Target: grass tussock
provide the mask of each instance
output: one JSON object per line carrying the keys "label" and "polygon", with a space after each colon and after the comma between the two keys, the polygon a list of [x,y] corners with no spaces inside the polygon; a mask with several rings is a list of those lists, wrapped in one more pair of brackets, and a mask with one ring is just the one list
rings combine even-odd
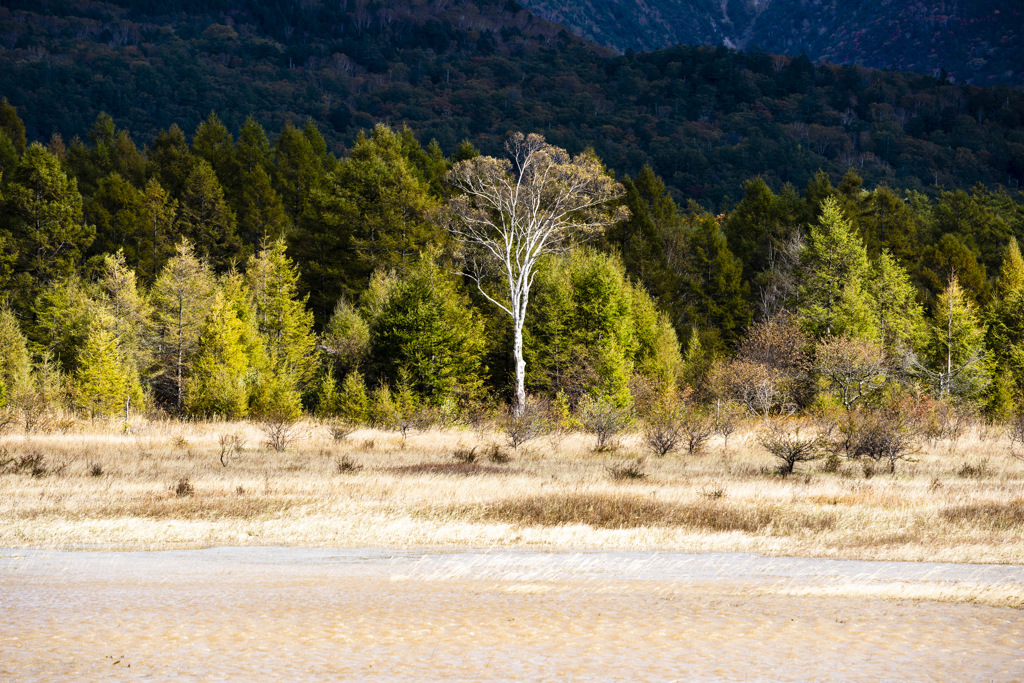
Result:
{"label": "grass tussock", "polygon": [[941,512],[942,518],[952,523],[982,526],[998,530],[1016,528],[1024,529],[1024,498],[1019,498],[1005,503],[991,502],[946,507]]}
{"label": "grass tussock", "polygon": [[719,532],[763,533],[767,531],[790,533],[803,530],[818,531],[830,528],[834,523],[834,515],[825,512],[812,514],[795,513],[778,506],[765,505],[733,504],[710,499],[693,503],[676,503],[657,500],[649,496],[626,494],[564,493],[517,499],[509,499],[483,505],[463,506],[445,509],[443,513],[467,518],[529,526],[556,526],[581,524],[603,529],[627,529],[643,527],[682,527]]}
{"label": "grass tussock", "polygon": [[491,475],[509,475],[513,473],[511,469],[485,465],[475,461],[457,461],[433,463],[429,462],[398,466],[389,468],[385,471],[400,475],[431,475],[454,476]]}

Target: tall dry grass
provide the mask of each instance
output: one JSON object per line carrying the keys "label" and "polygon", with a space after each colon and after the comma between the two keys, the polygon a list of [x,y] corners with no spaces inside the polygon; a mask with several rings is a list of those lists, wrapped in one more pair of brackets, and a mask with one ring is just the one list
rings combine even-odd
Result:
{"label": "tall dry grass", "polygon": [[955,441],[931,441],[910,461],[899,462],[895,475],[874,462],[861,460],[801,463],[793,476],[781,477],[751,428],[730,437],[728,447],[717,437],[699,455],[646,456],[641,434],[622,436],[615,452],[594,452],[594,436],[579,433],[531,441],[514,453],[501,447],[503,435],[485,430],[434,430],[409,435],[364,429],[340,435],[327,424],[302,423],[297,439],[282,453],[269,448],[258,426],[247,423],[154,421],[135,425],[125,434],[120,423],[78,423],[61,434],[4,434],[0,444],[0,546],[166,548],[213,545],[276,544],[347,546],[551,547],[733,551],[870,559],[1024,563],[1024,463],[1010,456],[1007,436],[989,426],[976,425]]}

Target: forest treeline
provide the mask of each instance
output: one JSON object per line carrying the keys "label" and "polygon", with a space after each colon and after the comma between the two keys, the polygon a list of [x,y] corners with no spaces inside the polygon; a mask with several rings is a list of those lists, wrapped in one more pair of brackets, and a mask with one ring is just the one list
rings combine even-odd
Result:
{"label": "forest treeline", "polygon": [[760,174],[776,192],[787,182],[803,188],[820,168],[835,177],[853,165],[870,189],[882,183],[935,196],[941,191],[1000,185],[1017,190],[1024,172],[1024,93],[1012,86],[977,87],[935,76],[814,62],[806,57],[689,46],[616,57],[507,1],[284,3],[231,0],[213,2],[124,0],[117,4],[20,0],[0,6],[0,93],[20,109],[31,139],[45,141],[54,133],[85,138],[100,111],[148,145],[173,123],[190,132],[214,110],[236,132],[250,114],[270,131],[313,118],[332,153],[343,157],[360,132],[382,122],[396,129],[407,126],[424,142],[435,139],[449,157],[467,137],[485,154],[498,155],[509,130],[535,131],[574,155],[590,147],[617,173],[637,176],[647,164],[663,179],[677,204],[693,199],[714,212],[743,196],[742,182]]}
{"label": "forest treeline", "polygon": [[[297,418],[303,411],[384,425],[422,408],[453,417],[508,398],[511,373],[509,319],[466,283],[460,245],[437,226],[454,189],[445,179],[454,162],[480,154],[468,140],[448,157],[434,141],[423,148],[411,131],[378,126],[359,136],[346,157],[336,159],[313,121],[300,128],[287,124],[271,136],[251,117],[235,135],[212,114],[189,136],[173,125],[142,149],[106,115],[99,115],[86,139],[29,144],[16,109],[0,102],[0,390],[3,404],[31,420],[62,407],[97,416],[118,413],[129,405],[189,416]],[[677,207],[659,176],[648,167],[621,181],[628,215],[590,244],[540,262],[524,333],[528,391],[553,400],[566,419],[593,404],[643,411],[669,397],[683,396],[691,406],[733,404],[761,416],[927,400],[1007,418],[1024,402],[1024,265],[1016,240],[1024,236],[1024,210],[1020,195],[978,187],[930,196],[881,186],[867,191],[853,170],[838,178],[819,171],[804,188],[787,185],[775,193],[761,177],[749,179],[734,209],[714,215],[695,203]]]}

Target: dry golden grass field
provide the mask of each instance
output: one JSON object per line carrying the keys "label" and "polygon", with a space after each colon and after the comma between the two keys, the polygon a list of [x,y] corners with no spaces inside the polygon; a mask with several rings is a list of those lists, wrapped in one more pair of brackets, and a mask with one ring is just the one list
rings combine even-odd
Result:
{"label": "dry golden grass field", "polygon": [[[1024,564],[1024,462],[1011,456],[1007,437],[997,428],[978,425],[958,440],[923,443],[911,461],[898,462],[895,475],[869,461],[843,459],[836,470],[822,460],[798,464],[794,476],[778,477],[775,462],[757,443],[752,427],[728,440],[712,439],[702,454],[675,453],[662,458],[646,456],[639,433],[623,437],[613,452],[594,453],[594,437],[586,434],[536,439],[514,452],[504,446],[501,433],[457,429],[420,432],[403,439],[398,433],[362,429],[336,442],[328,426],[310,422],[300,424],[296,439],[281,453],[265,446],[266,436],[252,423],[139,422],[127,434],[115,423],[80,423],[59,434],[6,433],[0,444],[0,547],[161,549],[223,545],[558,548],[745,552],[839,558]],[[643,477],[621,476],[631,468]]]}

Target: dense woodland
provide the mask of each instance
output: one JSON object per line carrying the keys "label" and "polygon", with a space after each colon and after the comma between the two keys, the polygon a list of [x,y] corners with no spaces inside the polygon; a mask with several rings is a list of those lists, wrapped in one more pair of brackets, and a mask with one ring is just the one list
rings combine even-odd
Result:
{"label": "dense woodland", "polygon": [[753,0],[610,0],[583,2],[576,0],[527,0],[524,4],[542,16],[570,27],[575,33],[620,52],[658,50],[680,44],[724,45],[747,49],[759,46],[768,52],[794,55],[805,53],[813,60],[936,74],[943,68],[956,80],[981,85],[997,83],[1021,85],[1024,74],[1024,10],[1016,0],[975,0],[956,2],[937,0],[887,0],[883,3],[866,0],[772,0],[766,3]]}
{"label": "dense woodland", "polygon": [[820,168],[836,178],[853,166],[869,189],[881,184],[929,195],[976,186],[1018,188],[1024,171],[1024,94],[1011,86],[976,87],[940,77],[813,62],[809,59],[710,47],[682,46],[650,53],[615,56],[508,2],[276,3],[247,0],[208,2],[124,0],[123,5],[53,1],[6,3],[0,10],[0,93],[20,110],[30,139],[46,141],[53,133],[86,139],[98,113],[108,112],[117,127],[131,132],[139,144],[149,145],[173,124],[190,133],[213,111],[236,133],[250,115],[269,131],[280,131],[288,120],[301,129],[311,117],[334,156],[345,156],[360,132],[382,122],[397,130],[406,125],[424,145],[435,139],[449,157],[466,138],[487,155],[497,155],[510,130],[535,131],[574,154],[591,147],[618,174],[636,177],[646,165],[663,179],[677,205],[693,200],[718,213],[743,197],[743,183],[759,174],[776,193],[788,182],[804,188]]}
{"label": "dense woodland", "polygon": [[[0,386],[7,411],[30,422],[64,408],[102,417],[132,406],[188,416],[297,418],[302,412],[390,426],[425,410],[450,420],[507,400],[511,372],[508,319],[464,280],[460,247],[437,226],[454,189],[445,179],[454,162],[480,154],[467,140],[450,157],[433,141],[424,148],[411,131],[378,126],[359,136],[344,158],[334,157],[314,121],[268,133],[251,117],[234,134],[213,114],[187,135],[174,124],[141,149],[107,114],[98,116],[85,140],[29,142],[15,107],[0,104],[0,281]],[[882,185],[867,191],[854,169],[837,178],[820,171],[804,186],[773,189],[760,177],[749,179],[735,207],[716,215],[695,202],[678,207],[653,169],[644,166],[635,177],[623,177],[621,202],[630,212],[594,242],[543,261],[534,283],[525,333],[529,392],[552,401],[565,421],[595,405],[643,414],[680,396],[691,407],[729,405],[766,418],[796,411],[851,410],[872,406],[956,406],[1003,419],[1024,401],[1024,264],[1016,241],[1024,236],[1024,210],[1018,194],[983,188],[940,192],[934,197]]]}

